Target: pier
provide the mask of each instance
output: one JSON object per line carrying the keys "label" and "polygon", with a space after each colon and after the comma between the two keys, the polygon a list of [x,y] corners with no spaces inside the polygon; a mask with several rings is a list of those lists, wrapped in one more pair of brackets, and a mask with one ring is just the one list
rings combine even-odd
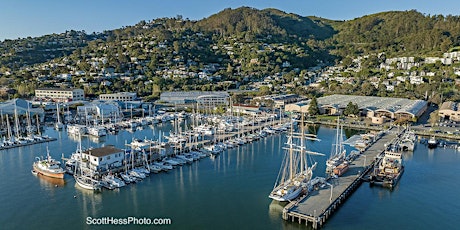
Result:
{"label": "pier", "polygon": [[22,143],[17,143],[10,145],[8,145],[0,146],[0,150],[10,149],[13,148],[25,146],[37,144],[44,143],[57,140],[57,138],[48,137],[40,140],[29,141]]}
{"label": "pier", "polygon": [[384,152],[386,144],[391,143],[398,135],[398,133],[394,131],[387,131],[377,140],[371,145],[366,148],[355,160],[350,163],[348,171],[341,176],[336,178],[331,178],[327,181],[329,186],[320,187],[302,196],[298,199],[289,203],[283,210],[282,217],[285,220],[297,221],[300,225],[303,221],[307,226],[310,222],[315,230],[316,229],[322,226],[333,213],[353,192],[362,182],[363,177],[374,165],[378,156]]}

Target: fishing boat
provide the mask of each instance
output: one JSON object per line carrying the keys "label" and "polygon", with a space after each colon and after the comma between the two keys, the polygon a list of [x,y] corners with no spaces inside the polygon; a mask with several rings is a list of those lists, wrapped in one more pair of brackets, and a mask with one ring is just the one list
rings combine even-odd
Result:
{"label": "fishing boat", "polygon": [[381,185],[384,187],[392,188],[396,185],[404,171],[403,159],[402,155],[402,151],[400,145],[394,144],[388,148],[385,152],[383,157],[377,164],[370,176],[370,183],[373,184]]}
{"label": "fishing boat", "polygon": [[65,173],[64,169],[60,167],[60,162],[50,157],[48,149],[47,150],[47,155],[46,159],[41,159],[38,157],[36,157],[36,161],[33,164],[33,170],[37,173],[35,174],[39,174],[50,177],[55,178],[63,179]]}
{"label": "fishing boat", "polygon": [[332,148],[331,154],[329,158],[326,162],[326,173],[327,173],[332,176],[340,176],[344,173],[345,173],[348,168],[348,164],[346,161],[346,151],[343,145],[343,140],[342,129],[339,123],[339,119],[337,119],[337,123],[336,136],[335,141],[334,148]]}
{"label": "fishing boat", "polygon": [[[306,135],[302,124],[302,129],[300,135],[293,132],[293,127],[291,127],[287,143],[286,142],[287,147],[284,147],[285,153],[278,176],[273,189],[269,196],[271,199],[282,202],[291,201],[297,198],[307,187],[313,175],[313,171],[316,166],[316,162],[309,166],[307,159],[307,154],[324,156],[324,154],[314,152],[306,150],[305,144],[305,140],[319,140],[313,135]],[[300,145],[295,143],[294,139],[300,139]],[[303,114],[302,119],[303,121]]]}

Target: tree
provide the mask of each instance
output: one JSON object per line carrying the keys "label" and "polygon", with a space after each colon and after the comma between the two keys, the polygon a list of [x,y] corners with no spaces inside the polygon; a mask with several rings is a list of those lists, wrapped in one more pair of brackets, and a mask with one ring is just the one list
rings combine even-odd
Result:
{"label": "tree", "polygon": [[358,115],[359,111],[359,108],[357,104],[350,101],[347,105],[344,111],[344,115],[346,116],[353,115]]}
{"label": "tree", "polygon": [[313,97],[310,102],[308,109],[309,116],[310,115],[318,115],[319,113],[318,103],[316,97]]}
{"label": "tree", "polygon": [[433,111],[430,115],[429,120],[429,121],[432,126],[439,121],[439,119],[438,110]]}

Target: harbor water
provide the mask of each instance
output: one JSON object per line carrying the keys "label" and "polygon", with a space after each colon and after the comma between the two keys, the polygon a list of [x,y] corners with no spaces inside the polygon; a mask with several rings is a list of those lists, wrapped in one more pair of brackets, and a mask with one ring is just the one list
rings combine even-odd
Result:
{"label": "harbor water", "polygon": [[[87,225],[87,217],[98,218],[106,217],[123,218],[131,217],[144,218],[171,218],[171,225],[154,226],[154,228],[171,229],[311,229],[305,225],[285,221],[281,219],[282,204],[271,201],[268,196],[274,185],[284,153],[281,148],[286,141],[285,134],[271,136],[249,144],[225,151],[215,158],[206,158],[192,164],[176,168],[166,173],[154,174],[140,182],[113,191],[104,190],[98,194],[80,189],[75,184],[73,177],[66,175],[64,180],[54,180],[30,174],[34,157],[46,155],[47,145],[53,158],[60,159],[62,154],[68,156],[77,149],[78,139],[69,137],[64,131],[46,130],[46,134],[59,140],[51,142],[0,151],[0,229],[107,229],[117,227],[121,229],[146,229],[146,226],[134,225],[117,226],[109,225]],[[393,191],[364,183],[356,191],[328,221],[322,229],[456,229],[457,225],[455,220],[460,209],[460,203],[457,199],[460,189],[460,184],[456,182],[456,175],[460,161],[460,154],[456,150],[439,148],[431,150],[419,143],[413,153],[405,153],[405,173]],[[121,131],[116,135],[109,135],[97,141],[86,137],[82,138],[82,147],[98,147],[111,144],[121,149],[134,138],[155,138],[167,133],[171,126],[167,124],[154,129],[148,128],[134,132]],[[307,142],[311,150],[329,155],[335,132],[333,128],[321,127],[316,130],[321,142]],[[326,157],[314,156],[318,164],[315,175],[324,176]]]}

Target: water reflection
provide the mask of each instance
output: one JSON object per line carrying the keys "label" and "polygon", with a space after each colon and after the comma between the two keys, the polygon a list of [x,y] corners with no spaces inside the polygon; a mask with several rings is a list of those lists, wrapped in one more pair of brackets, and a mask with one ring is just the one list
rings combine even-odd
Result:
{"label": "water reflection", "polygon": [[63,179],[55,178],[48,177],[40,174],[35,175],[35,176],[39,181],[41,187],[47,190],[58,187],[64,187],[66,183],[67,182]]}
{"label": "water reflection", "polygon": [[281,218],[284,207],[287,205],[287,202],[272,201],[269,205],[269,216],[272,221],[279,221],[280,217]]}
{"label": "water reflection", "polygon": [[80,209],[81,211],[82,209],[82,215],[83,217],[94,216],[98,216],[99,210],[101,207],[102,200],[102,196],[101,192],[98,192],[81,188],[75,182],[76,195],[73,197],[79,201]]}

